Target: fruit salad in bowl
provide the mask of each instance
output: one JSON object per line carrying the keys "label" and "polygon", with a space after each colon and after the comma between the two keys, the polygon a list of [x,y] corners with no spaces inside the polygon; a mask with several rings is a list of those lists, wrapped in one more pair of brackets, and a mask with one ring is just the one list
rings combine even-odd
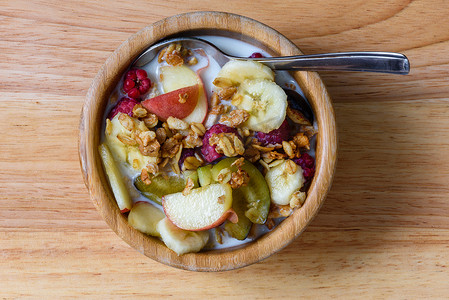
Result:
{"label": "fruit salad in bowl", "polygon": [[[267,66],[252,60],[232,60],[220,67],[203,49],[190,49],[177,42],[161,50],[157,58],[146,66],[126,70],[110,96],[105,112],[99,149],[103,164],[118,207],[127,220],[129,225],[143,233],[159,239],[177,255],[243,245],[256,240],[276,227],[307,201],[308,188],[315,174],[315,137],[318,131],[314,116],[298,85],[288,73],[276,73]],[[248,57],[260,57],[268,54],[259,51],[248,53]]]}

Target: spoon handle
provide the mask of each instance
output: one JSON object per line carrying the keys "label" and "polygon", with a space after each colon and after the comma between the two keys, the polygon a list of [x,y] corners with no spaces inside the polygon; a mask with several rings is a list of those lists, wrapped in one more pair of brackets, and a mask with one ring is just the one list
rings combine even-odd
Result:
{"label": "spoon handle", "polygon": [[409,61],[405,55],[397,53],[383,52],[345,52],[341,53],[336,53],[309,55],[290,56],[271,58],[257,58],[251,59],[263,63],[276,70],[292,70],[315,71],[351,71],[374,72],[398,74],[408,74],[410,67]]}

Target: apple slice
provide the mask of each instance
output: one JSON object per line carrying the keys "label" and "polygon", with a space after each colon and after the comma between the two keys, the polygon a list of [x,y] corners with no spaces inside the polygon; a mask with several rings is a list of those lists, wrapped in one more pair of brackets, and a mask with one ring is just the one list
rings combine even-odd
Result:
{"label": "apple slice", "polygon": [[194,232],[181,229],[177,227],[166,218],[163,218],[157,225],[157,229],[161,236],[161,238],[167,247],[175,252],[179,255],[187,253],[196,252],[200,251],[206,244],[209,238],[209,233],[205,231]]}
{"label": "apple slice", "polygon": [[161,79],[163,88],[166,93],[185,87],[197,84],[199,85],[199,91],[198,100],[196,106],[189,115],[183,118],[187,123],[197,122],[198,123],[203,123],[207,115],[208,107],[208,102],[204,85],[199,75],[185,65],[179,66],[164,66],[160,68]]}
{"label": "apple slice", "polygon": [[134,228],[146,234],[153,236],[160,237],[160,233],[157,229],[157,225],[161,220],[165,218],[165,214],[159,209],[150,203],[141,201],[135,203],[128,215],[128,223]]}
{"label": "apple slice", "polygon": [[129,194],[121,174],[111,153],[107,145],[102,143],[99,148],[100,155],[111,187],[116,200],[117,204],[119,208],[122,213],[128,212],[132,207],[132,201]]}
{"label": "apple slice", "polygon": [[227,219],[233,222],[237,222],[237,215],[232,209],[232,188],[227,184],[211,184],[204,187],[192,189],[190,193],[185,196],[181,193],[170,194],[163,197],[162,202],[165,214],[173,224],[182,229],[194,231],[206,230],[220,225]]}
{"label": "apple slice", "polygon": [[197,105],[199,99],[200,89],[198,84],[194,84],[194,85],[183,87],[155,97],[153,98],[147,99],[141,102],[142,106],[146,108],[150,112],[156,114],[160,120],[165,121],[171,116],[179,119],[183,119],[189,116],[193,112]]}

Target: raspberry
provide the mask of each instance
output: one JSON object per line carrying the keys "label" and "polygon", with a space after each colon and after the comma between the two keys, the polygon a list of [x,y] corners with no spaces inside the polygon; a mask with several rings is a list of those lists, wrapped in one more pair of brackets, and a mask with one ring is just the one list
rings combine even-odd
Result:
{"label": "raspberry", "polygon": [[256,137],[263,146],[270,144],[282,144],[282,141],[290,139],[289,138],[290,127],[286,119],[284,121],[279,128],[269,132],[269,133],[258,132],[256,133]]}
{"label": "raspberry", "polygon": [[250,58],[262,58],[264,57],[261,53],[257,52],[255,52],[251,54],[252,55],[248,57]]}
{"label": "raspberry", "polygon": [[148,92],[151,86],[151,82],[147,75],[146,71],[142,69],[132,69],[127,72],[124,79],[123,86],[123,90],[127,93],[130,98],[136,99]]}
{"label": "raspberry", "polygon": [[211,162],[223,156],[223,154],[220,154],[215,151],[215,146],[213,146],[209,145],[209,138],[213,135],[211,134],[226,133],[235,133],[240,138],[235,128],[229,127],[225,125],[220,124],[216,124],[207,130],[203,138],[203,145],[201,149],[202,154],[204,158],[207,162]]}
{"label": "raspberry", "polygon": [[184,161],[187,157],[194,156],[195,154],[195,150],[190,148],[184,148],[182,151],[180,158],[178,162],[180,169],[182,168],[182,165]]}
{"label": "raspberry", "polygon": [[315,162],[314,158],[307,153],[303,153],[299,158],[294,159],[294,162],[299,165],[300,165],[303,170],[303,174],[306,180],[306,182],[311,181],[313,177],[315,172]]}
{"label": "raspberry", "polygon": [[135,105],[138,104],[137,100],[131,98],[123,97],[116,105],[111,111],[108,116],[108,117],[111,121],[113,117],[119,113],[119,112],[128,114],[129,116],[133,117],[133,113],[132,111]]}

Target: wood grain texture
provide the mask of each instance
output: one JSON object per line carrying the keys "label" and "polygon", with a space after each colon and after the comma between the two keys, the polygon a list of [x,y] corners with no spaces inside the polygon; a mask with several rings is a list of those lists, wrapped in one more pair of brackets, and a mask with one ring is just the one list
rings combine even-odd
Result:
{"label": "wood grain texture", "polygon": [[[444,21],[449,13],[449,2],[442,0],[389,1],[333,0],[271,2],[231,1],[73,1],[8,1],[0,2],[0,126],[4,133],[0,151],[0,293],[3,298],[121,297],[142,298],[169,296],[176,298],[223,297],[238,298],[244,295],[256,299],[305,297],[310,298],[445,298],[449,292],[448,274],[449,248],[449,97],[449,24]],[[321,73],[322,77],[334,102],[339,140],[339,159],[334,183],[325,203],[316,218],[302,235],[282,251],[260,263],[239,270],[220,273],[194,273],[167,267],[136,252],[110,230],[91,203],[80,172],[77,149],[79,116],[86,93],[94,76],[112,51],[131,35],[146,26],[167,16],[197,10],[229,11],[256,19],[276,29],[293,41],[307,54],[326,52],[359,50],[401,51],[411,59],[411,75],[404,76],[352,73]]]}

